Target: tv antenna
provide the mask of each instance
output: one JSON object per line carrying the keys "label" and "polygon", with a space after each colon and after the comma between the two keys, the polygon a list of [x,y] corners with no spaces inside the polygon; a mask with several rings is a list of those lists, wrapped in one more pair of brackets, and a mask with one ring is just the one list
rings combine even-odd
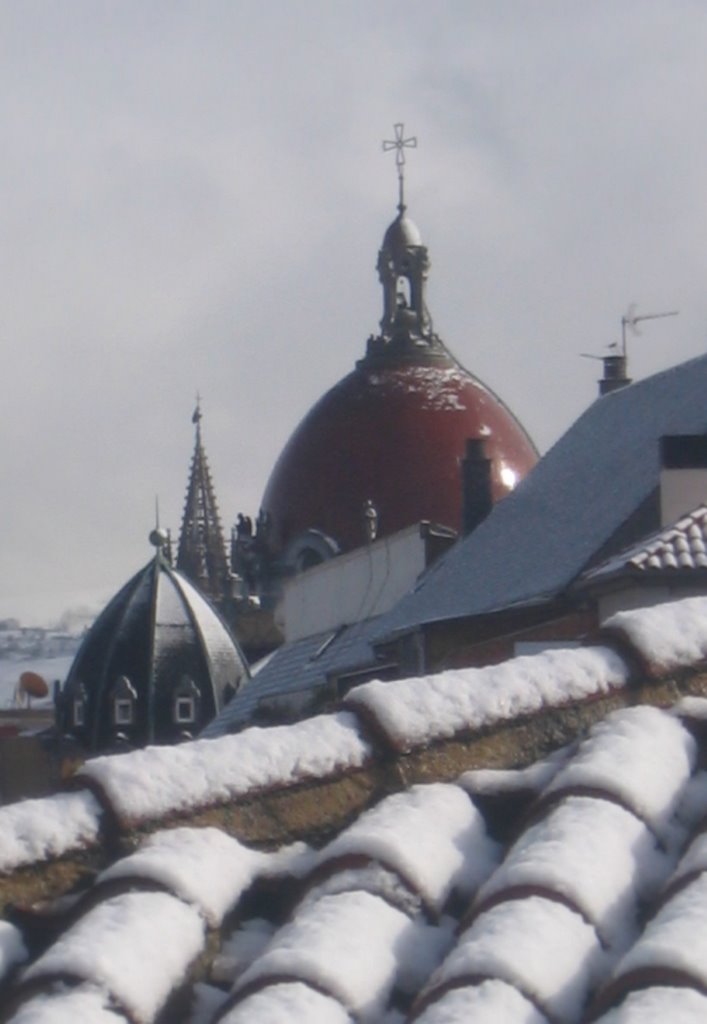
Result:
{"label": "tv antenna", "polygon": [[678,315],[679,311],[672,311],[647,314],[637,314],[636,309],[636,304],[632,303],[625,314],[621,318],[622,331],[621,342],[621,356],[627,357],[627,327],[635,337],[641,334],[637,326],[639,322],[669,317]]}

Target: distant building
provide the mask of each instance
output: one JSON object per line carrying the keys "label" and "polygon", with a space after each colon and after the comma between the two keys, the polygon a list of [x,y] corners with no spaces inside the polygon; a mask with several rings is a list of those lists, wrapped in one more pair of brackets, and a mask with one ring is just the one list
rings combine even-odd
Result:
{"label": "distant building", "polygon": [[377,264],[384,297],[379,334],[369,337],[364,356],[348,374],[316,403],[293,433],[272,470],[257,519],[240,514],[231,534],[230,570],[224,555],[224,541],[200,431],[200,410],[195,414],[196,436],[176,565],[217,604],[252,661],[284,642],[274,612],[285,582],[301,572],[426,521],[453,533],[470,531],[499,499],[509,495],[537,461],[537,450],[517,419],[490,389],[460,365],[435,331],[425,298],[430,261],[418,229],[408,216],[401,196],[397,215],[385,233]]}
{"label": "distant building", "polygon": [[707,440],[704,398],[707,381],[706,355],[629,386],[604,391],[517,488],[468,534],[452,545],[387,608],[381,608],[337,628],[322,614],[320,629],[292,639],[272,656],[245,692],[206,729],[211,736],[242,727],[253,714],[272,722],[290,720],[333,704],[351,686],[373,677],[391,679],[453,668],[494,664],[516,655],[597,638],[606,618],[619,611],[707,593]]}

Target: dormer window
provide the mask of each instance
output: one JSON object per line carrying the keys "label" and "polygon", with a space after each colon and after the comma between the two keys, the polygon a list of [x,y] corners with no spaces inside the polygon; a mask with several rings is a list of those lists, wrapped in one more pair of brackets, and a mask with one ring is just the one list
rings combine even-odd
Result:
{"label": "dormer window", "polygon": [[135,721],[135,711],[137,699],[137,693],[127,677],[121,675],[116,683],[111,694],[113,715],[113,722],[115,726],[132,726]]}
{"label": "dormer window", "polygon": [[193,725],[198,719],[201,696],[198,688],[192,679],[185,675],[181,680],[173,695],[173,720],[176,725],[185,726]]}
{"label": "dormer window", "polygon": [[82,728],[86,723],[86,692],[82,683],[78,683],[74,688],[71,697],[71,724],[73,728]]}

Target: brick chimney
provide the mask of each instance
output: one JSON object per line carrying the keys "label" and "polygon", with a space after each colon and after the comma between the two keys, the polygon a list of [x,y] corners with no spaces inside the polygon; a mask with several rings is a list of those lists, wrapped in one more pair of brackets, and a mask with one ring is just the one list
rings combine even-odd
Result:
{"label": "brick chimney", "polygon": [[602,357],[603,365],[603,377],[599,381],[599,390],[600,396],[610,393],[626,386],[632,383],[631,379],[627,377],[627,358],[625,354],[613,354]]}

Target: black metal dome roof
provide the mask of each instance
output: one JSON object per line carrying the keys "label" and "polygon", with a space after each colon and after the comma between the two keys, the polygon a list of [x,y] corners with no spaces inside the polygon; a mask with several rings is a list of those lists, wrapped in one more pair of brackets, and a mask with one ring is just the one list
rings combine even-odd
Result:
{"label": "black metal dome roof", "polygon": [[211,605],[181,573],[173,569],[163,551],[167,535],[155,530],[150,538],[157,548],[155,557],[117,593],[92,625],[74,660],[64,688],[60,711],[60,725],[64,732],[72,734],[91,750],[104,749],[123,742],[135,747],[154,742],[173,742],[202,728],[249,677],[248,665],[236,641]]}

